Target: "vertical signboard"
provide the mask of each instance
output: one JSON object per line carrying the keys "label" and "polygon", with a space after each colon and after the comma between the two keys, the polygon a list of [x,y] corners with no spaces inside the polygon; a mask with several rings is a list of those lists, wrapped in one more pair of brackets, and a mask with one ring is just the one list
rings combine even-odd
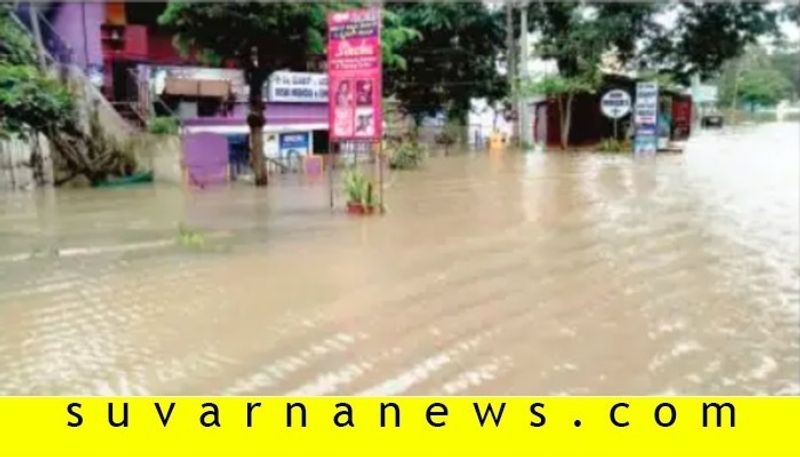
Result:
{"label": "vertical signboard", "polygon": [[657,149],[658,86],[656,82],[638,82],[636,88],[636,97],[634,115],[635,134],[634,149],[635,153],[655,153]]}
{"label": "vertical signboard", "polygon": [[369,8],[329,13],[328,18],[328,39],[327,54],[329,94],[329,138],[334,141],[351,140],[380,140],[382,133],[381,87],[381,51],[380,36],[381,16],[379,8]]}

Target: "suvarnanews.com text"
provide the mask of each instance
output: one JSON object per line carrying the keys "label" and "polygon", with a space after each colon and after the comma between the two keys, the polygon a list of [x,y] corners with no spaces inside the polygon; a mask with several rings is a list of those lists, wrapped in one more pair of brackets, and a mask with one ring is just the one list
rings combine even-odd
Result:
{"label": "suvarnanews.com text", "polygon": [[[96,425],[100,423],[113,428],[125,428],[137,423],[156,421],[168,429],[173,418],[180,415],[182,423],[190,417],[202,428],[223,428],[228,422],[249,428],[257,428],[265,423],[268,415],[270,427],[276,423],[287,428],[306,428],[312,420],[319,426],[324,423],[337,428],[356,428],[365,422],[358,417],[369,409],[370,428],[403,428],[403,419],[414,413],[414,422],[433,428],[447,427],[448,420],[459,414],[459,423],[471,420],[479,427],[501,428],[510,421],[504,417],[511,406],[506,401],[472,401],[471,408],[452,411],[446,399],[438,399],[411,411],[404,411],[401,402],[377,401],[372,404],[355,406],[347,401],[339,401],[326,408],[314,407],[302,401],[282,401],[279,408],[273,401],[267,409],[261,401],[245,400],[232,404],[228,401],[223,405],[213,401],[152,401],[152,408],[139,408],[134,412],[127,401],[109,401],[102,411],[95,409],[90,413],[84,410],[83,402],[73,401],[65,405],[65,422],[68,427],[79,428],[90,422]],[[675,426],[681,420],[689,422],[691,426],[705,428],[736,428],[736,406],[730,401],[701,401],[687,410],[687,406],[679,408],[669,401],[662,401],[650,408],[649,421],[657,427],[668,428]],[[607,424],[615,428],[625,428],[635,425],[628,411],[633,407],[630,402],[610,400],[607,411]],[[547,401],[525,402],[527,427],[542,428],[549,426]],[[572,422],[572,427],[579,428],[584,424],[577,416]],[[523,403],[516,401],[512,407],[519,408]],[[639,421],[645,416],[638,414]]]}

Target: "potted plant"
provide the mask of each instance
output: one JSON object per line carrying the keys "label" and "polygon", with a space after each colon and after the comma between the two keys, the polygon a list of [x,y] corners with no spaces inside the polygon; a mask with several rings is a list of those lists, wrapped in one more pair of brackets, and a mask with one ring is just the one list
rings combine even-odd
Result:
{"label": "potted plant", "polygon": [[360,215],[373,213],[376,203],[372,184],[363,173],[354,168],[350,168],[345,172],[344,179],[345,190],[347,195],[347,212],[350,214],[356,214]]}

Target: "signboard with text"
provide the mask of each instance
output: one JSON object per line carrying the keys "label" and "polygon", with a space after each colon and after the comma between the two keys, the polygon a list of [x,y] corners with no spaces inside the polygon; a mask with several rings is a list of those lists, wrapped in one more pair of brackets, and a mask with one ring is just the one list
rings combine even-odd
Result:
{"label": "signboard with text", "polygon": [[655,82],[639,82],[636,86],[636,97],[634,111],[634,124],[635,128],[634,149],[634,153],[653,153],[657,151],[657,126],[658,104],[658,84]]}
{"label": "signboard with text", "polygon": [[279,149],[281,157],[288,157],[291,155],[305,155],[310,153],[310,145],[309,132],[293,132],[291,133],[281,133],[279,137]]}
{"label": "signboard with text", "polygon": [[267,99],[272,102],[317,103],[328,103],[328,78],[326,74],[320,73],[311,73],[297,72],[279,71],[273,73],[269,79]]}
{"label": "signboard with text", "polygon": [[329,97],[329,136],[331,140],[380,140],[382,133],[381,87],[381,52],[380,35],[381,13],[379,8],[369,8],[330,13],[328,17],[328,45],[327,49]]}
{"label": "signboard with text", "polygon": [[618,119],[623,117],[629,113],[631,109],[631,100],[630,95],[625,90],[615,89],[604,94],[601,99],[601,112],[607,117],[613,119]]}

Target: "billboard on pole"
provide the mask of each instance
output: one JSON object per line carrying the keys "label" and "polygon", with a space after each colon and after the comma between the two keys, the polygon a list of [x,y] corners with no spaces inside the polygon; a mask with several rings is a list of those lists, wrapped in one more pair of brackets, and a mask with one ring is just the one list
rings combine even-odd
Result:
{"label": "billboard on pole", "polygon": [[327,56],[329,93],[329,136],[331,140],[380,140],[382,132],[381,87],[381,44],[380,39],[381,13],[379,8],[370,8],[329,13],[327,18],[328,32]]}

